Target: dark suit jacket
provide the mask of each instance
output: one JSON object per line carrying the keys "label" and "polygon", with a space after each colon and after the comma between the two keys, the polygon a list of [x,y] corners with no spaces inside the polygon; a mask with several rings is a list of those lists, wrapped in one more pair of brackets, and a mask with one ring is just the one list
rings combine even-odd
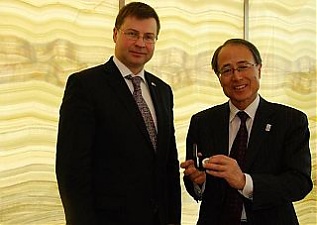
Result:
{"label": "dark suit jacket", "polygon": [[60,112],[60,116],[57,149],[56,170],[58,183],[67,223],[77,225],[111,224],[130,225],[151,225],[153,214],[158,213],[162,225],[169,223],[179,223],[181,211],[181,196],[179,174],[179,165],[174,134],[173,115],[173,98],[171,88],[160,79],[145,71],[145,78],[148,82],[157,117],[158,128],[157,149],[155,153],[141,115],[130,91],[118,69],[111,58],[107,63],[73,74],[68,79]]}
{"label": "dark suit jacket", "polygon": [[[244,202],[249,223],[253,225],[289,225],[298,224],[298,222],[292,202],[303,199],[312,189],[311,172],[311,158],[309,146],[309,140],[310,134],[306,115],[295,109],[278,104],[268,102],[261,98],[259,106],[257,110],[251,132],[247,151],[246,168],[244,172],[250,174],[253,180],[254,188],[253,197],[252,201],[244,198]],[[192,156],[191,147],[193,143],[197,143],[198,149],[206,157],[218,154],[223,154],[228,155],[229,117],[229,104],[225,103],[198,113],[192,117],[187,138],[187,151],[186,158],[191,160]],[[222,212],[223,200],[225,197],[225,180],[217,178],[207,175],[206,184],[201,203],[198,224],[201,225],[217,225],[219,217]],[[199,200],[194,191],[192,182],[185,175],[184,180],[187,191],[197,200]],[[266,127],[271,125],[270,130]]]}

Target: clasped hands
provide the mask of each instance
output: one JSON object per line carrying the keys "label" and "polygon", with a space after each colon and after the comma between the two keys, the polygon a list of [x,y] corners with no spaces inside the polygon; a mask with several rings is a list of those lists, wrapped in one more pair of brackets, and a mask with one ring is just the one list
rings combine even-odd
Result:
{"label": "clasped hands", "polygon": [[193,160],[187,160],[181,163],[180,167],[184,169],[184,175],[189,177],[191,181],[201,186],[206,180],[206,173],[215,177],[222,178],[226,180],[229,185],[233,188],[240,190],[244,188],[246,181],[245,175],[240,168],[236,160],[228,156],[224,155],[215,155],[206,160],[204,160],[203,166],[207,171],[201,171],[196,168]]}

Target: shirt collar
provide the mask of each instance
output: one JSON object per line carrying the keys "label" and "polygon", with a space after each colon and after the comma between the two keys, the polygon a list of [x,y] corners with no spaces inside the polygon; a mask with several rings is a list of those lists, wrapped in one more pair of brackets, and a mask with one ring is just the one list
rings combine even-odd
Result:
{"label": "shirt collar", "polygon": [[[255,114],[260,102],[260,98],[258,94],[257,96],[253,102],[244,110],[252,120],[254,120]],[[229,120],[231,123],[233,119],[234,119],[236,115],[240,110],[233,105],[230,99],[229,101],[230,115]]]}
{"label": "shirt collar", "polygon": [[129,68],[125,65],[115,56],[114,55],[113,60],[115,64],[118,68],[121,74],[124,78],[128,75],[136,76],[140,76],[141,77],[143,81],[145,81],[144,70],[143,68],[138,74],[133,74]]}

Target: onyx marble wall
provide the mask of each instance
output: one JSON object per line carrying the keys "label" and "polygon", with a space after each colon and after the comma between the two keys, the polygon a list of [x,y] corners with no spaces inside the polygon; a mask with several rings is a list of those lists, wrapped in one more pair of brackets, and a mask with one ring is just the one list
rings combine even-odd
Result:
{"label": "onyx marble wall", "polygon": [[[64,224],[64,216],[57,188],[55,174],[55,150],[59,108],[66,79],[70,73],[104,62],[113,52],[112,30],[120,1],[74,0],[65,1],[41,0],[0,0],[0,189],[0,224],[5,225],[35,224],[48,225]],[[215,48],[228,38],[244,36],[244,0],[189,0],[183,1],[173,0],[161,1],[149,0],[144,2],[154,6],[161,18],[162,28],[153,58],[146,68],[172,85],[175,99],[175,117],[176,135],[180,161],[184,160],[185,138],[190,117],[195,112],[227,100],[223,94],[217,79],[210,68],[210,59]],[[260,94],[267,99],[296,107],[308,114],[311,132],[311,146],[313,165],[313,179],[316,186],[316,19],[316,2],[312,0],[299,0],[292,2],[285,0],[250,0],[247,35],[249,39],[258,46],[263,58],[263,65]],[[315,225],[317,209],[316,187],[303,201],[295,203],[297,212],[302,225]],[[199,205],[190,198],[182,185],[183,215],[183,225],[191,225],[195,223]]]}

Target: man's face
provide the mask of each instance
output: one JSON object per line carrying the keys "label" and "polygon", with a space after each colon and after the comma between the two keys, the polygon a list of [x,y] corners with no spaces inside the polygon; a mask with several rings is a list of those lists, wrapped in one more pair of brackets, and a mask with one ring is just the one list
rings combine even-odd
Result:
{"label": "man's face", "polygon": [[261,64],[257,65],[251,52],[246,46],[239,44],[228,44],[221,49],[218,56],[218,67],[220,72],[222,72],[219,77],[219,80],[226,96],[229,97],[234,105],[241,110],[245,109],[249,105],[253,102],[257,95],[259,89],[260,83],[259,83],[261,75]]}
{"label": "man's face", "polygon": [[[115,44],[115,56],[124,64],[135,74],[142,70],[145,64],[152,58],[154,51],[155,47],[155,43],[147,43],[143,37],[157,37],[157,26],[155,18],[144,19],[140,20],[134,17],[126,17],[122,26],[118,29],[114,28],[113,33],[113,37]],[[137,40],[132,40],[129,36],[130,32],[134,32],[140,36]]]}

